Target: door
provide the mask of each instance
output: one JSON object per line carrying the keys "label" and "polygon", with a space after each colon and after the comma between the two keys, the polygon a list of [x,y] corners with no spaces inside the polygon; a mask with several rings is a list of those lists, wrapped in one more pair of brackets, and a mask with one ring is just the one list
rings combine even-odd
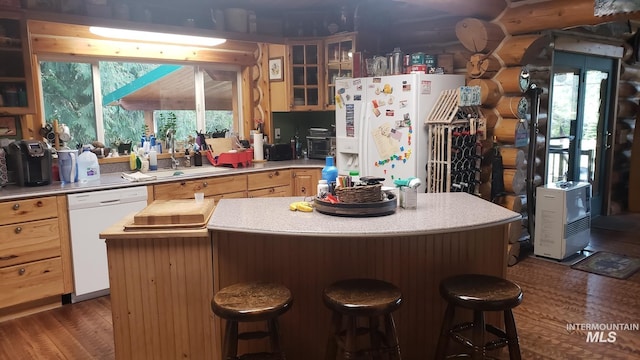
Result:
{"label": "door", "polygon": [[611,139],[608,123],[611,116],[612,102],[612,87],[616,82],[614,69],[616,59],[556,51],[554,55],[551,107],[548,130],[547,171],[547,183],[562,181],[572,181],[589,182],[592,186],[592,216],[600,215],[603,211],[603,196],[605,189],[607,152]]}

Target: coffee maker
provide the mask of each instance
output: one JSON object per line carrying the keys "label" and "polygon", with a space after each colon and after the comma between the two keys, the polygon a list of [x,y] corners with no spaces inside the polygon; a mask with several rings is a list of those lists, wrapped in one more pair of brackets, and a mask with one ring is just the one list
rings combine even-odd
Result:
{"label": "coffee maker", "polygon": [[8,147],[9,163],[15,173],[15,180],[18,186],[36,186],[47,185],[51,183],[52,175],[52,160],[51,151],[44,142],[36,140],[20,140],[12,142]]}

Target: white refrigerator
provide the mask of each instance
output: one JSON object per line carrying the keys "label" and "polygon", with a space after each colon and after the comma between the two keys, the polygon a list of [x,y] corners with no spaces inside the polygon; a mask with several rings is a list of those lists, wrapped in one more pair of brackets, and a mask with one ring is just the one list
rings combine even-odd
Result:
{"label": "white refrigerator", "polygon": [[357,170],[360,176],[372,176],[384,178],[384,186],[394,186],[393,181],[399,178],[418,177],[422,184],[417,191],[424,192],[426,187],[427,141],[427,129],[425,119],[436,102],[442,90],[454,89],[465,85],[464,75],[406,74],[389,76],[362,78],[346,78],[336,80],[336,164],[340,175],[348,175],[350,171]]}

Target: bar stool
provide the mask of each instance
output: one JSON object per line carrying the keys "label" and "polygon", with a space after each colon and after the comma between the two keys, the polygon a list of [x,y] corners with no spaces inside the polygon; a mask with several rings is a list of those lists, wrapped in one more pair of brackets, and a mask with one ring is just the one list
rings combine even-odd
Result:
{"label": "bar stool", "polygon": [[[523,296],[522,290],[517,284],[502,278],[492,276],[475,274],[467,274],[447,278],[440,282],[440,294],[448,302],[436,351],[436,359],[445,359],[449,340],[451,337],[466,348],[472,350],[472,359],[485,359],[487,351],[507,346],[509,350],[509,359],[514,360],[520,360],[521,356],[512,309],[521,303]],[[505,329],[504,331],[490,324],[485,324],[484,311],[503,311]],[[473,322],[466,322],[459,324],[453,325],[456,307],[466,308],[473,311]],[[486,343],[485,337],[485,331],[494,335],[498,338]],[[472,332],[471,340],[459,333],[470,328]]]}
{"label": "bar stool", "polygon": [[[212,309],[215,314],[226,321],[222,353],[224,360],[249,359],[286,359],[280,348],[278,330],[278,317],[289,310],[294,300],[289,289],[282,285],[270,283],[249,282],[235,284],[224,288],[215,294],[211,302]],[[238,340],[248,340],[266,338],[270,338],[270,352],[244,354],[239,357],[237,353]],[[265,320],[267,327],[267,331],[238,332],[238,322],[256,322]]]}
{"label": "bar stool", "polygon": [[[389,359],[401,359],[400,349],[392,313],[401,306],[402,296],[400,289],[394,285],[380,280],[370,279],[349,279],[336,282],[332,284],[324,290],[323,297],[324,303],[332,312],[332,331],[328,341],[325,360],[335,360],[339,349],[343,359],[353,359],[366,355],[370,356],[374,355],[379,356],[386,354]],[[369,335],[369,347],[363,346],[358,349],[357,339],[358,335]],[[358,327],[358,317],[368,319],[367,326]],[[382,326],[379,325],[382,319]]]}

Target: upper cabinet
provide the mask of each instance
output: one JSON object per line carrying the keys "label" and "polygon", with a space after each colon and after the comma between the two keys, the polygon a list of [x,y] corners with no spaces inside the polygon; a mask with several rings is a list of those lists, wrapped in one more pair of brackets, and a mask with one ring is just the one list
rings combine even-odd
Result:
{"label": "upper cabinet", "polygon": [[30,61],[30,50],[25,20],[22,13],[16,12],[0,12],[0,60],[0,104],[0,114],[5,115],[21,115],[33,113],[35,108],[33,94],[31,90],[32,82],[32,77]]}
{"label": "upper cabinet", "polygon": [[306,41],[292,41],[288,43],[289,79],[289,103],[290,109],[295,111],[316,110],[323,110],[323,68],[321,62],[323,54],[322,40],[308,40]]}
{"label": "upper cabinet", "polygon": [[[337,78],[354,76],[353,55],[356,50],[356,33],[342,33],[322,38],[290,39],[284,46],[285,60],[283,82],[270,82],[272,111],[318,111],[335,109],[335,82]],[[282,49],[277,46],[269,46],[270,59],[275,59],[282,54]]]}
{"label": "upper cabinet", "polygon": [[325,56],[324,64],[326,64],[325,75],[325,85],[326,83],[325,94],[326,101],[325,108],[328,110],[335,110],[335,82],[337,78],[346,77],[353,77],[353,55],[356,50],[355,37],[355,33],[342,33],[344,34],[335,35],[328,37],[324,40]]}

